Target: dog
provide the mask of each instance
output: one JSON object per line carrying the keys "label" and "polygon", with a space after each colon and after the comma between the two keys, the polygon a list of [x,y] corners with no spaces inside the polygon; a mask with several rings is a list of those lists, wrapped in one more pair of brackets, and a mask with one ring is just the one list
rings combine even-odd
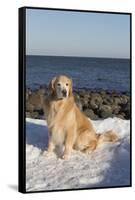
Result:
{"label": "dog", "polygon": [[58,145],[64,145],[64,150],[62,158],[66,160],[69,159],[72,151],[72,149],[79,150],[85,153],[89,153],[93,151],[97,148],[99,144],[101,144],[106,141],[109,142],[113,142],[117,141],[117,134],[111,130],[106,132],[102,134],[97,134],[93,126],[91,121],[87,118],[83,112],[81,112],[75,102],[73,94],[73,84],[71,79],[64,75],[59,76],[55,77],[50,81],[49,86],[49,93],[44,102],[44,110],[48,126],[49,138],[48,147],[47,151],[49,155],[54,149]]}

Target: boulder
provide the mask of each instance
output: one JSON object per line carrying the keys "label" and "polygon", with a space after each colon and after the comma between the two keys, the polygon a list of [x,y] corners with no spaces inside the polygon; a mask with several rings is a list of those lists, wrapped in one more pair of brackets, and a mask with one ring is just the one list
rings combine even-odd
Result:
{"label": "boulder", "polygon": [[79,96],[83,98],[87,96],[89,99],[89,95],[87,91],[86,90],[82,90],[78,92]]}
{"label": "boulder", "polygon": [[38,119],[40,119],[40,117],[38,113],[39,112],[32,112],[31,114],[31,118]]}
{"label": "boulder", "polygon": [[93,120],[97,120],[98,118],[97,114],[96,116],[92,109],[86,109],[85,111],[84,109],[84,114],[89,118]]}
{"label": "boulder", "polygon": [[129,97],[125,95],[122,95],[121,98],[121,104],[124,105],[128,103],[129,101]]}
{"label": "boulder", "polygon": [[99,93],[101,96],[102,97],[106,96],[106,91],[105,90],[101,90]]}
{"label": "boulder", "polygon": [[28,111],[32,112],[34,110],[35,106],[30,103],[29,102],[28,100],[26,103],[26,111]]}
{"label": "boulder", "polygon": [[112,113],[116,115],[119,114],[121,107],[118,105],[112,104],[111,109],[112,107]]}
{"label": "boulder", "polygon": [[117,117],[121,119],[125,119],[124,115],[120,114],[118,114]]}
{"label": "boulder", "polygon": [[114,104],[118,105],[121,104],[121,99],[119,97],[115,97],[114,100]]}
{"label": "boulder", "polygon": [[26,112],[26,118],[31,118],[31,113],[30,112]]}
{"label": "boulder", "polygon": [[99,109],[99,115],[100,117],[106,119],[104,118],[113,117],[112,110],[111,106],[105,105],[101,105]]}
{"label": "boulder", "polygon": [[121,112],[125,113],[125,117],[126,119],[130,119],[130,102],[128,102],[128,103],[122,106],[121,108]]}
{"label": "boulder", "polygon": [[44,113],[43,109],[35,109],[34,112],[39,113],[37,114],[41,116],[45,114]]}
{"label": "boulder", "polygon": [[41,103],[41,95],[43,95],[40,90],[38,91],[36,91],[32,92],[32,93],[29,97],[28,101],[30,102],[28,103],[34,106],[34,108],[41,109],[42,108]]}
{"label": "boulder", "polygon": [[90,102],[89,100],[89,108],[95,110],[99,107],[98,106],[93,98]]}
{"label": "boulder", "polygon": [[113,100],[114,101],[111,95],[106,94],[103,99],[103,103],[107,105],[113,104]]}
{"label": "boulder", "polygon": [[94,110],[98,108],[103,102],[103,100],[100,94],[96,93],[92,94],[91,93],[91,98],[89,102],[89,108],[93,109]]}
{"label": "boulder", "polygon": [[32,92],[28,87],[26,90],[26,101],[27,101],[29,97],[32,93]]}
{"label": "boulder", "polygon": [[82,108],[83,110],[88,108],[89,104],[89,100],[88,97],[85,97],[80,99],[82,106]]}

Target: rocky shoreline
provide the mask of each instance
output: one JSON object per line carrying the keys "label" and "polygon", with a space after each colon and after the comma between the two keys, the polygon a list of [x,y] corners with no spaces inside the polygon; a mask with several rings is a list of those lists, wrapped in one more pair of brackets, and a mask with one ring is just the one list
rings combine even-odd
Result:
{"label": "rocky shoreline", "polygon": [[[83,112],[89,117],[93,120],[104,119],[110,117],[118,117],[122,119],[126,119],[126,120],[130,119],[130,96],[128,93],[124,92],[120,93],[120,92],[113,91],[97,90],[90,90],[83,89],[79,90],[75,90],[74,92],[75,100],[78,106],[82,112]],[[43,119],[45,118],[43,109],[41,105],[41,98],[44,98],[48,91],[48,89],[46,86],[42,86],[38,89],[33,90],[29,89],[26,89],[26,117],[38,119]]]}

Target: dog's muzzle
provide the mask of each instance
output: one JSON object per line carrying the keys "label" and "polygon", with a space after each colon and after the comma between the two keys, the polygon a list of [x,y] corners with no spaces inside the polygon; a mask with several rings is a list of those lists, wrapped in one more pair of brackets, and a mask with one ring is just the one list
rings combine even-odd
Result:
{"label": "dog's muzzle", "polygon": [[64,98],[65,97],[67,96],[67,92],[64,88],[64,90],[62,90],[62,94]]}

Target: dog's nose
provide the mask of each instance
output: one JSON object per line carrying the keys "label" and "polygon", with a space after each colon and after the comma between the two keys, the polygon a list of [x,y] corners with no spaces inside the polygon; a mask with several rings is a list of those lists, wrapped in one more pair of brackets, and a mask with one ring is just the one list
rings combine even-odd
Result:
{"label": "dog's nose", "polygon": [[63,96],[66,96],[67,95],[67,91],[64,89],[63,91],[62,89]]}

